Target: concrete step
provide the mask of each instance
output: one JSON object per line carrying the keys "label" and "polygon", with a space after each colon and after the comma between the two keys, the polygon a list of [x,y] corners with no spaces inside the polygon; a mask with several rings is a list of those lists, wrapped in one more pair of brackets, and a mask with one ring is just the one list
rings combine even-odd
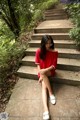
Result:
{"label": "concrete step", "polygon": [[66,16],[64,15],[56,15],[52,16],[45,16],[45,20],[57,20],[68,19],[67,14]]}
{"label": "concrete step", "polygon": [[48,13],[50,14],[45,14],[46,18],[48,16],[67,16],[66,13],[50,13],[52,14]]}
{"label": "concrete step", "polygon": [[32,37],[33,40],[37,40],[40,39],[41,41],[42,36],[46,34],[51,35],[54,40],[70,40],[69,33],[46,33],[44,34],[33,34]]}
{"label": "concrete step", "polygon": [[[66,70],[76,71],[80,71],[80,60],[72,59],[65,58],[67,59],[62,58],[58,58],[58,62],[57,69]],[[22,65],[29,66],[36,66],[35,61],[35,57],[33,56],[25,56],[22,60]]]}
{"label": "concrete step", "polygon": [[46,14],[47,14],[50,13],[48,14],[53,13],[65,13],[65,10],[63,9],[48,9],[50,10],[46,10],[45,13]]}
{"label": "concrete step", "polygon": [[[80,52],[74,49],[70,49],[62,48],[56,48],[58,49],[54,49],[57,50],[59,53],[59,57],[62,58],[67,58],[76,59],[80,59]],[[26,55],[32,56],[36,54],[35,53],[38,48],[37,47],[33,48],[35,47],[31,47],[26,50]]]}
{"label": "concrete step", "polygon": [[38,29],[36,29],[38,28],[34,29],[34,33],[68,33],[69,32],[71,28],[46,28],[40,29],[42,28]]}
{"label": "concrete step", "polygon": [[[55,48],[65,48],[74,49],[72,48],[76,49],[76,47],[75,43],[71,40],[54,40],[55,46]],[[41,41],[39,40],[31,40],[29,43],[30,47],[37,47],[35,46],[40,47],[40,45]]]}
{"label": "concrete step", "polygon": [[[76,72],[63,70],[56,70],[56,74],[54,78],[53,78],[55,82],[59,83],[63,83],[73,85],[80,85],[80,72]],[[19,70],[17,72],[19,76],[25,78],[29,79],[38,80],[37,74],[37,70],[36,67],[28,66],[21,66]]]}
{"label": "concrete step", "polygon": [[64,12],[57,11],[59,12],[55,12],[54,11],[50,12],[45,12],[45,16],[49,16],[58,15],[67,15],[66,12],[62,11]]}
{"label": "concrete step", "polygon": [[70,20],[46,20],[48,21],[44,21],[41,23],[39,25],[34,31],[37,33],[39,32],[40,33],[65,33],[69,32],[70,29],[73,28],[73,25]]}

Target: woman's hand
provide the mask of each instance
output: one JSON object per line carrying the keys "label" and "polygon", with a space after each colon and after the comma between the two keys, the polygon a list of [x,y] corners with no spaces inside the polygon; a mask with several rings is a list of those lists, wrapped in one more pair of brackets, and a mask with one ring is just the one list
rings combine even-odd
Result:
{"label": "woman's hand", "polygon": [[41,80],[43,80],[41,76],[40,75],[39,82],[39,83],[43,81]]}
{"label": "woman's hand", "polygon": [[39,82],[42,82],[43,81],[43,77],[42,77],[45,72],[46,72],[46,69],[40,69],[39,71],[40,75]]}
{"label": "woman's hand", "polygon": [[46,69],[40,69],[39,73],[42,74],[44,74],[46,71]]}
{"label": "woman's hand", "polygon": [[43,79],[42,75],[40,75],[39,82],[39,83],[43,81]]}

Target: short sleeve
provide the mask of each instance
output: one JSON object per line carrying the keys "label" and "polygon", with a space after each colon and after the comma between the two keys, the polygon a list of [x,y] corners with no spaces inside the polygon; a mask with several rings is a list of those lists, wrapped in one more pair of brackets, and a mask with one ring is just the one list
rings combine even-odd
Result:
{"label": "short sleeve", "polygon": [[40,50],[38,49],[35,54],[35,64],[39,64],[40,63],[40,59],[39,54],[40,56]]}
{"label": "short sleeve", "polygon": [[57,65],[58,53],[56,50],[54,54],[53,66],[56,68]]}

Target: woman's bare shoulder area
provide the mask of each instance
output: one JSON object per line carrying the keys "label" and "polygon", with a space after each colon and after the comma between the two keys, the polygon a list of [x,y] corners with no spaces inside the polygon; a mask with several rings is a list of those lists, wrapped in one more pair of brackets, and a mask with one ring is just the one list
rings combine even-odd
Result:
{"label": "woman's bare shoulder area", "polygon": [[36,52],[40,52],[41,51],[39,47],[36,51]]}
{"label": "woman's bare shoulder area", "polygon": [[50,49],[49,51],[54,52],[58,52],[58,51],[54,49]]}

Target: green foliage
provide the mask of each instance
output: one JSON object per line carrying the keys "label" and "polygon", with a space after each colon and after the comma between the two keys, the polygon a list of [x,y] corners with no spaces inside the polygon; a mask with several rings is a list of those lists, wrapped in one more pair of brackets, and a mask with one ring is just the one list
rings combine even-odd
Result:
{"label": "green foliage", "polygon": [[44,10],[49,8],[55,5],[58,1],[59,0],[49,0],[45,1],[41,6],[41,9]]}
{"label": "green foliage", "polygon": [[17,42],[14,40],[11,41],[7,39],[4,41],[3,40],[1,44],[0,45],[0,82],[4,80],[7,76],[10,76],[8,75],[14,73],[19,66],[20,61],[24,53],[25,49],[21,43]]}
{"label": "green foliage", "polygon": [[29,0],[18,0],[19,2],[18,9],[17,9],[19,12],[19,17],[20,15],[19,22],[19,23],[21,27],[21,32],[23,32],[26,28],[27,30],[27,28],[30,23],[32,19],[33,13],[33,8],[31,3],[33,2]]}
{"label": "green foliage", "polygon": [[76,44],[78,47],[79,50],[80,48],[80,27],[74,27],[74,28],[70,30],[70,37],[74,39],[76,43]]}
{"label": "green foliage", "polygon": [[72,30],[71,28],[70,34],[70,36],[74,41],[75,39],[76,44],[78,47],[79,50],[80,48],[80,4],[74,3],[75,4],[70,4],[67,6],[67,10],[69,14],[72,19],[73,22],[75,26]]}
{"label": "green foliage", "polygon": [[0,21],[0,81],[1,83],[4,82],[4,81],[10,74],[15,73],[19,66],[19,64],[23,55],[24,55],[24,52],[27,46],[26,47],[27,43],[26,41],[25,45],[20,41],[19,43],[19,39],[17,42],[14,38],[15,38],[14,35],[9,29],[6,24],[2,21]]}
{"label": "green foliage", "polygon": [[10,31],[9,27],[6,25],[4,21],[0,20],[0,39],[1,41],[5,39],[14,39],[15,37],[12,31]]}
{"label": "green foliage", "polygon": [[73,20],[73,22],[77,25],[75,26],[80,26],[80,4],[75,3],[73,4],[68,5],[68,12]]}

